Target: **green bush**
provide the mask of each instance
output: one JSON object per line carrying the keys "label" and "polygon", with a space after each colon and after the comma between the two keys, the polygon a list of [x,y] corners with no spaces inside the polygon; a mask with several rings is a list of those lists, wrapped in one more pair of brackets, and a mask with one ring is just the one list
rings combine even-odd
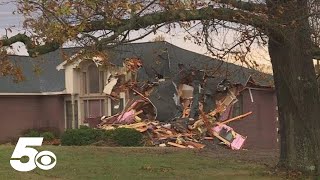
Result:
{"label": "green bush", "polygon": [[141,146],[142,138],[142,134],[134,129],[123,128],[119,128],[114,130],[108,130],[94,129],[88,128],[84,127],[86,128],[74,129],[69,129],[65,131],[61,137],[61,143],[62,145],[71,146],[71,145],[80,146],[94,144],[101,141],[110,143],[110,142],[114,144],[115,143],[120,146]]}
{"label": "green bush", "polygon": [[24,137],[40,137],[40,132],[39,132],[35,130],[31,130],[27,131],[24,135]]}
{"label": "green bush", "polygon": [[90,127],[85,125],[80,125],[79,129],[90,129]]}
{"label": "green bush", "polygon": [[69,129],[65,131],[61,137],[61,144],[64,145],[70,146],[71,145],[81,146],[84,145],[89,145],[95,142],[102,140],[107,137],[105,130],[100,130],[88,128],[82,128],[80,129]]}
{"label": "green bush", "polygon": [[113,131],[112,136],[112,140],[116,143],[121,146],[141,146],[142,144],[142,139],[143,137],[141,133],[134,129],[126,128],[118,128],[114,130]]}
{"label": "green bush", "polygon": [[24,137],[43,137],[44,139],[44,141],[51,141],[55,139],[55,135],[51,132],[47,131],[46,132],[42,132],[35,130],[28,130],[24,135]]}
{"label": "green bush", "polygon": [[41,135],[39,136],[44,138],[44,141],[53,141],[55,139],[55,135],[51,132],[44,132],[40,134]]}

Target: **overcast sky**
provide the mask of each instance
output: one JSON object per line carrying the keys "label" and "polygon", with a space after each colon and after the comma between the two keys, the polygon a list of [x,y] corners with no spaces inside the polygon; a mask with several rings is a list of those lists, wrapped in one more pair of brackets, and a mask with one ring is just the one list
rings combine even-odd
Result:
{"label": "overcast sky", "polygon": [[[6,28],[11,25],[16,25],[14,26],[21,27],[22,25],[22,17],[19,15],[13,15],[12,13],[15,9],[15,5],[11,3],[8,4],[4,3],[8,0],[0,0],[0,27],[1,29]],[[3,3],[5,4],[2,4]]]}

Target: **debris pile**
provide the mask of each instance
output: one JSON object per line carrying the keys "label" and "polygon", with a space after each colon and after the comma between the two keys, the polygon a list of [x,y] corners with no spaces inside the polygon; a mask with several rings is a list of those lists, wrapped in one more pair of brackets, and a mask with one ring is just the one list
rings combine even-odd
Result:
{"label": "debris pile", "polygon": [[[116,76],[110,76],[104,90],[106,94],[117,98],[120,92],[125,92],[130,100],[127,101],[121,112],[109,117],[101,117],[101,123],[96,127],[108,130],[118,128],[133,128],[144,134],[150,139],[149,144],[162,147],[167,146],[172,146],[182,148],[196,148],[200,149],[206,147],[201,141],[216,138],[229,147],[234,150],[238,150],[242,148],[247,138],[239,134],[226,124],[230,122],[241,119],[251,114],[251,112],[229,119],[230,111],[234,103],[237,102],[237,95],[241,89],[227,80],[222,81],[216,85],[214,94],[207,94],[203,91],[208,84],[207,80],[212,77],[207,73],[198,70],[185,68],[183,65],[179,65],[180,71],[172,80],[162,79],[156,78],[155,82],[140,82],[130,79],[125,82],[119,82]],[[136,73],[142,66],[141,59],[125,59],[125,72]],[[120,72],[115,74],[119,76]]]}

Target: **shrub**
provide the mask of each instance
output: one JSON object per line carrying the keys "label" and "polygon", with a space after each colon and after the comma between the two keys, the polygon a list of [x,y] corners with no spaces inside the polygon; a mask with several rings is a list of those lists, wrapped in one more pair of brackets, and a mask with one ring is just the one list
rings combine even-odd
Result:
{"label": "shrub", "polygon": [[64,132],[62,136],[61,137],[61,144],[64,145],[70,146],[71,145],[75,145],[80,146],[85,145],[89,145],[95,142],[102,140],[107,137],[105,130],[100,130],[88,128],[81,128],[79,129],[70,129]]}
{"label": "shrub", "polygon": [[44,141],[53,141],[55,138],[54,134],[51,132],[44,132],[40,134],[41,135],[39,136],[44,138]]}
{"label": "shrub", "polygon": [[90,127],[85,125],[80,125],[79,129],[90,129]]}
{"label": "shrub", "polygon": [[47,131],[46,132],[42,132],[35,130],[28,130],[24,135],[24,137],[43,137],[44,139],[44,141],[51,141],[55,139],[55,135],[51,132]]}
{"label": "shrub", "polygon": [[112,140],[116,143],[121,146],[141,146],[142,144],[142,139],[143,137],[141,133],[134,129],[126,128],[118,128],[114,130],[113,131],[112,136]]}
{"label": "shrub", "polygon": [[115,143],[120,146],[141,146],[142,138],[142,134],[134,129],[123,128],[119,128],[114,130],[109,130],[95,129],[89,128],[83,127],[85,128],[75,129],[69,129],[65,131],[61,137],[61,143],[62,145],[71,146],[71,145],[80,146],[94,144],[105,144],[105,143],[102,142],[107,142],[106,144],[112,144],[113,145]]}
{"label": "shrub", "polygon": [[40,137],[40,132],[39,132],[35,130],[31,130],[27,131],[24,135],[24,137]]}

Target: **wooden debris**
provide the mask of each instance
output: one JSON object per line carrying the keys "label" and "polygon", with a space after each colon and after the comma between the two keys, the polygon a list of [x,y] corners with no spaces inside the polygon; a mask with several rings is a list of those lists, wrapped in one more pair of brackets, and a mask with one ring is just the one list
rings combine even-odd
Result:
{"label": "wooden debris", "polygon": [[[164,123],[153,120],[157,118],[157,110],[155,106],[148,97],[149,93],[146,92],[151,89],[148,84],[140,88],[129,82],[128,84],[116,85],[112,90],[111,94],[116,90],[123,92],[125,90],[130,90],[136,94],[139,99],[135,98],[128,101],[122,111],[115,116],[102,119],[102,122],[96,127],[104,129],[127,128],[131,128],[146,134],[150,140],[148,144],[156,145],[162,147],[171,146],[181,148],[192,148],[201,149],[205,147],[205,145],[201,143],[201,139],[210,140],[217,138],[230,147],[236,147],[235,144],[239,144],[245,141],[238,141],[230,142],[214,129],[219,126],[226,126],[225,124],[241,119],[250,115],[253,112],[249,112],[239,116],[221,122],[217,122],[223,113],[227,114],[226,111],[236,100],[236,89],[235,92],[228,90],[227,95],[221,99],[217,101],[216,108],[212,111],[205,114],[202,107],[199,104],[199,112],[200,116],[198,119],[188,120],[190,114],[190,110],[193,99],[193,87],[186,84],[180,87],[178,95],[179,101],[182,108],[182,116],[176,117],[175,121]],[[134,71],[139,68],[141,65],[138,59],[127,59],[126,64],[127,70]],[[240,134],[235,134],[231,131],[233,137],[237,138]],[[110,92],[109,86],[107,91]],[[226,115],[223,119],[227,119]],[[118,89],[121,87],[122,91]]]}
{"label": "wooden debris", "polygon": [[205,140],[213,140],[215,138],[211,137],[204,137]]}
{"label": "wooden debris", "polygon": [[205,147],[205,145],[203,144],[198,143],[190,141],[188,141],[184,142],[188,145],[190,145],[198,149],[201,149]]}
{"label": "wooden debris", "polygon": [[166,143],[169,144],[169,145],[181,148],[188,148],[186,146],[175,143],[171,142]]}

